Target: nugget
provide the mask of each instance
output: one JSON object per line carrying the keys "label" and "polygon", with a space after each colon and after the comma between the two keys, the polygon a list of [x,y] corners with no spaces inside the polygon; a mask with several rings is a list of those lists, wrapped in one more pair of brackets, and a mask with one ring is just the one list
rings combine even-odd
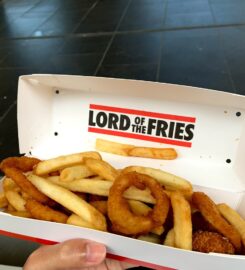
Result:
{"label": "nugget", "polygon": [[235,253],[235,249],[234,247],[227,238],[218,233],[205,231],[198,231],[193,234],[193,250],[201,252],[208,253],[212,252],[217,253],[233,254]]}

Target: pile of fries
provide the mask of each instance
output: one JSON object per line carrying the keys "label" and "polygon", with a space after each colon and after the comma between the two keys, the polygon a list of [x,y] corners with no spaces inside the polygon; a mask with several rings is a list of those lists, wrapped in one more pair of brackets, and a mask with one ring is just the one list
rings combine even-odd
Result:
{"label": "pile of fries", "polygon": [[[192,184],[187,180],[164,171],[147,167],[133,166],[127,167],[119,170],[101,158],[100,153],[95,152],[86,152],[57,157],[52,159],[41,161],[34,166],[32,170],[23,173],[26,179],[40,192],[50,199],[47,203],[41,203],[34,199],[26,190],[24,191],[20,183],[16,184],[15,180],[6,175],[2,181],[3,191],[0,195],[0,207],[5,212],[17,216],[64,223],[104,231],[115,233],[112,228],[108,215],[107,202],[110,190],[116,178],[123,174],[134,172],[147,175],[151,177],[160,184],[167,195],[171,206],[165,223],[155,227],[149,233],[142,235],[134,235],[130,236],[138,239],[189,250],[193,250],[193,232],[200,229],[200,224],[196,224],[193,215],[201,212],[194,206],[192,201],[193,189]],[[123,194],[128,203],[133,214],[145,216],[149,215],[156,201],[148,188],[140,189],[134,186],[130,186]],[[245,221],[237,212],[226,205],[224,204],[216,206],[220,214],[240,235],[243,246],[245,246]]]}

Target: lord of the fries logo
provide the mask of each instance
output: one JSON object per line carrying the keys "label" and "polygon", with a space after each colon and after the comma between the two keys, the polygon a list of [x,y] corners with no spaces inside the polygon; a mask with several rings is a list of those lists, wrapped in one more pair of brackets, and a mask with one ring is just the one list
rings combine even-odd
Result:
{"label": "lord of the fries logo", "polygon": [[196,119],[195,117],[184,116],[161,113],[151,112],[146,111],[100,105],[90,104],[88,130],[90,132],[137,139],[162,143],[187,147],[191,147],[193,138]]}

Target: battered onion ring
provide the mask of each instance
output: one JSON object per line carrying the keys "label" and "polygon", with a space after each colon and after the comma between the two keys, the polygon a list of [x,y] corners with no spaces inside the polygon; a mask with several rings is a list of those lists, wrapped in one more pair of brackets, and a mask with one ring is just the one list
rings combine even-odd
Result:
{"label": "battered onion ring", "polygon": [[[147,175],[141,174],[134,172],[123,174],[116,178],[110,190],[108,200],[108,216],[111,222],[113,227],[116,231],[125,235],[131,235],[146,234],[156,227],[162,225],[165,221],[167,217],[169,208],[169,200],[167,196],[164,192],[160,184],[154,179]],[[142,216],[136,215],[131,212],[130,207],[127,201],[123,196],[124,191],[126,191],[132,184],[138,188],[142,189],[147,186],[151,191],[156,200],[153,210],[149,212],[148,216]]]}
{"label": "battered onion ring", "polygon": [[27,172],[32,170],[34,166],[40,162],[40,160],[36,158],[34,158],[22,156],[23,157],[10,157],[3,160],[0,165],[0,169],[2,170],[7,167],[14,167],[22,171],[23,172]]}
{"label": "battered onion ring", "polygon": [[53,209],[34,200],[30,199],[26,202],[25,206],[27,210],[31,215],[34,218],[41,220],[51,221],[61,223],[66,223],[68,216],[65,214],[59,211]]}
{"label": "battered onion ring", "polygon": [[27,172],[33,170],[33,167],[40,162],[40,160],[35,158],[26,157],[22,156],[24,157],[15,157],[7,158],[2,161],[0,165],[0,169],[3,171],[6,176],[10,178],[24,191],[28,194],[34,199],[41,203],[50,203],[51,201],[48,197],[40,192],[26,177],[23,173],[23,172]]}
{"label": "battered onion ring", "polygon": [[214,202],[204,193],[202,192],[194,192],[192,196],[192,200],[194,204],[200,211],[203,216],[216,230],[224,236],[227,237],[234,246],[238,252],[241,248],[241,238],[239,234],[234,227],[229,224],[220,214],[218,209]]}

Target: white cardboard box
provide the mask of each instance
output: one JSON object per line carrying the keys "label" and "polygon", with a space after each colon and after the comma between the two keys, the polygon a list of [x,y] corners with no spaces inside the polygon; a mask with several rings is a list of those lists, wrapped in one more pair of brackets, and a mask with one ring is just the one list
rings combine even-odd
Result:
{"label": "white cardboard box", "polygon": [[[224,202],[235,208],[245,219],[245,154],[245,97],[233,94],[184,86],[138,81],[104,78],[61,75],[29,75],[20,77],[18,91],[18,125],[20,152],[45,159],[59,155],[83,151],[94,150],[95,141],[98,137],[130,144],[151,146],[155,147],[164,146],[174,146],[179,154],[179,159],[168,161],[125,157],[102,153],[103,158],[119,169],[129,165],[139,165],[162,169],[187,179],[192,182],[195,190],[204,191],[217,203]],[[0,233],[48,244],[62,241],[76,237],[86,238],[106,244],[108,248],[108,257],[127,261],[157,269],[230,269],[245,269],[245,256],[237,256],[217,254],[206,254],[167,247],[121,236],[73,226],[10,216],[4,213],[0,213]]]}

